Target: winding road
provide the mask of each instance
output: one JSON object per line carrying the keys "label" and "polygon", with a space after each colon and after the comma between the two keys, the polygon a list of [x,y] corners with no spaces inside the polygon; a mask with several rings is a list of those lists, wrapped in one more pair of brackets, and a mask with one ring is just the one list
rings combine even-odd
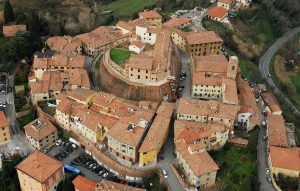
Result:
{"label": "winding road", "polygon": [[273,44],[272,45],[261,58],[259,64],[259,69],[261,74],[265,79],[269,85],[270,85],[273,90],[274,93],[281,97],[282,97],[285,102],[292,110],[295,115],[300,116],[300,112],[299,111],[293,104],[280,90],[275,84],[272,78],[268,76],[270,72],[269,71],[269,65],[271,60],[274,55],[280,48],[282,46],[293,36],[297,33],[299,33],[300,31],[300,27],[297,27],[292,29],[287,32],[281,37]]}

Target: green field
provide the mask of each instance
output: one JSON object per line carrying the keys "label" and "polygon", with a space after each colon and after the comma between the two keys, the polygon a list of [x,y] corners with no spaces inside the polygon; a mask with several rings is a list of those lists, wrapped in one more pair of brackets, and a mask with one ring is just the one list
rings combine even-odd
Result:
{"label": "green field", "polygon": [[296,76],[294,76],[290,77],[290,78],[292,82],[296,88],[297,89],[297,93],[300,94],[300,75]]}
{"label": "green field", "polygon": [[112,10],[114,15],[118,17],[131,17],[133,14],[143,10],[146,6],[150,6],[155,5],[156,1],[157,0],[118,0],[112,3],[111,3],[104,8],[111,10]]}
{"label": "green field", "polygon": [[131,55],[131,52],[125,49],[113,48],[110,52],[110,56],[111,60],[115,62],[115,63],[119,65],[123,65],[125,62],[125,61],[129,59]]}

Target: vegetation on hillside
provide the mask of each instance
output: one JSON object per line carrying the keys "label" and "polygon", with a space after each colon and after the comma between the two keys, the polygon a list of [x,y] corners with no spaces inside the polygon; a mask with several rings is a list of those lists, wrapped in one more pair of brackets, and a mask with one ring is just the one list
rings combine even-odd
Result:
{"label": "vegetation on hillside", "polygon": [[257,173],[257,164],[256,157],[257,159],[257,154],[256,150],[257,146],[258,131],[257,129],[251,132],[250,132],[248,148],[242,148],[236,147],[227,143],[221,151],[211,151],[210,154],[215,161],[219,166],[220,170],[219,170],[217,175],[219,180],[216,183],[216,190],[223,190],[238,191],[242,190],[247,191],[259,191],[259,185]]}
{"label": "vegetation on hillside", "polygon": [[17,172],[15,168],[16,165],[20,163],[23,159],[23,158],[24,157],[16,156],[9,159],[4,159],[2,164],[2,168],[0,172],[0,191],[20,191],[20,185],[18,179]]}

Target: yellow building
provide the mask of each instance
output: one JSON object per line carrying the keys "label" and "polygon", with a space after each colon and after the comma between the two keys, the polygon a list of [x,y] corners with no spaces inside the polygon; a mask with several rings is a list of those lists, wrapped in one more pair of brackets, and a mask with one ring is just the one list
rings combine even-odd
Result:
{"label": "yellow building", "polygon": [[270,168],[271,173],[276,177],[281,173],[285,176],[296,178],[299,178],[300,174],[300,157],[299,155],[300,151],[300,147],[284,148],[280,147],[270,146],[269,149],[269,156],[268,160]]}
{"label": "yellow building", "polygon": [[181,30],[176,28],[172,28],[171,37],[174,44],[179,48],[185,51],[186,49],[187,44],[186,39],[186,34],[185,32]]}
{"label": "yellow building", "polygon": [[24,127],[27,140],[33,147],[40,150],[48,147],[55,143],[58,138],[58,135],[56,127],[47,119],[41,117],[37,119],[28,124]]}
{"label": "yellow building", "polygon": [[2,144],[10,142],[11,138],[10,139],[10,134],[9,125],[6,117],[3,111],[1,111],[0,114],[0,144]]}
{"label": "yellow building", "polygon": [[208,31],[206,32],[190,32],[186,34],[187,48],[187,53],[188,53],[190,57],[198,56],[213,55],[217,55],[221,53],[221,47],[223,43],[223,40],[213,31]]}
{"label": "yellow building", "polygon": [[18,176],[21,189],[21,191],[53,191],[57,190],[57,186],[60,181],[64,178],[64,171],[63,164],[50,157],[38,150],[34,152],[16,166]]}
{"label": "yellow building", "polygon": [[139,166],[143,166],[154,165],[157,163],[157,158],[161,148],[162,148],[168,136],[169,130],[169,125],[172,117],[173,111],[173,104],[166,102],[162,102],[157,111],[157,114],[149,130],[148,131],[146,136],[139,150]]}

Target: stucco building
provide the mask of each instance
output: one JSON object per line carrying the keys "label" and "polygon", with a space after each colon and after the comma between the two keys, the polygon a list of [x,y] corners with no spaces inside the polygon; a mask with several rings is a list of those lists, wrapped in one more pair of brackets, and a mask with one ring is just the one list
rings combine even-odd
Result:
{"label": "stucco building", "polygon": [[9,124],[7,119],[3,111],[0,111],[0,144],[4,144],[10,142],[11,139],[10,134]]}
{"label": "stucco building", "polygon": [[173,104],[166,102],[162,102],[157,111],[156,112],[156,116],[142,143],[140,148],[139,149],[139,166],[144,166],[155,165],[157,162],[159,153],[165,142],[168,136],[169,131],[170,123],[173,113]]}
{"label": "stucco building", "polygon": [[186,39],[187,49],[186,50],[190,57],[198,56],[213,55],[217,55],[221,53],[221,47],[223,43],[223,40],[213,31],[208,31],[206,32],[190,32],[186,33]]}
{"label": "stucco building", "polygon": [[198,188],[200,188],[200,190],[213,186],[215,183],[217,172],[220,169],[217,165],[209,155],[207,152],[198,152],[192,153],[189,151],[185,142],[182,138],[179,140],[175,142],[177,160],[180,165],[182,168],[184,173],[187,178],[189,184],[194,186]]}
{"label": "stucco building", "polygon": [[270,146],[269,151],[269,156],[268,160],[270,168],[270,173],[271,173],[276,177],[281,173],[282,175],[295,178],[299,178],[300,174],[300,158],[299,154],[300,152],[300,148],[298,147],[286,148]]}
{"label": "stucco building", "polygon": [[41,150],[50,146],[54,144],[58,138],[58,135],[56,127],[47,119],[42,117],[39,117],[39,118],[33,121],[25,126],[24,127],[27,140],[34,148]]}
{"label": "stucco building", "polygon": [[177,111],[177,119],[180,120],[193,121],[207,123],[218,123],[223,124],[227,127],[232,128],[237,115],[238,110],[238,106],[236,105],[222,103],[221,101],[209,100],[210,101],[191,99],[187,99],[181,98],[179,101],[179,105]]}
{"label": "stucco building", "polygon": [[64,178],[64,171],[63,164],[50,157],[38,150],[36,150],[30,155],[20,163],[16,167],[20,185],[22,191],[53,191],[57,190],[57,186],[60,181]]}

